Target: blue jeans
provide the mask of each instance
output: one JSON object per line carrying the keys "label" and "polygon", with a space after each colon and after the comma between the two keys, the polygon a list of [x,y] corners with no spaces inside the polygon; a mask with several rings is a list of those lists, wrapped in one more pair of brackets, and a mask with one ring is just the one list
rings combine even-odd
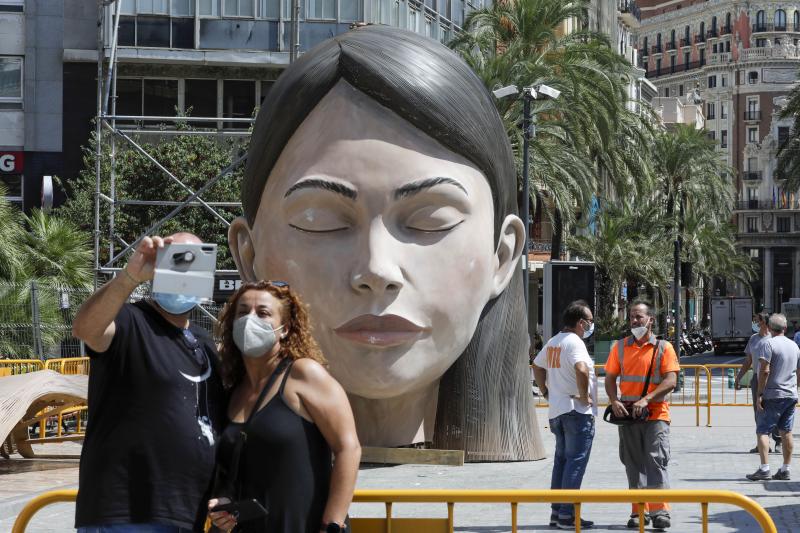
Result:
{"label": "blue jeans", "polygon": [[789,433],[792,431],[795,411],[795,407],[797,404],[797,399],[793,398],[778,398],[776,399],[764,399],[763,404],[764,410],[758,412],[756,433],[759,435],[768,435],[772,433],[776,430]]}
{"label": "blue jeans", "polygon": [[98,526],[81,527],[77,529],[77,533],[191,533],[191,530],[170,525],[151,523],[144,524],[140,523],[134,524],[129,523],[127,524],[117,524]]}
{"label": "blue jeans", "polygon": [[[556,444],[551,482],[551,489],[579,489],[588,463],[595,433],[595,417],[591,414],[580,414],[573,410],[550,420],[550,428],[556,439]],[[555,504],[551,505],[553,514],[558,513],[560,518],[570,518],[574,516],[574,504]]]}

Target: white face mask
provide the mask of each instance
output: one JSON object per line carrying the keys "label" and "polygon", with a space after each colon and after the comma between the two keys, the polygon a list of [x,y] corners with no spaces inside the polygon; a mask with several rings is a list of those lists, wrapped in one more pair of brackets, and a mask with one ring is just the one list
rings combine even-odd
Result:
{"label": "white face mask", "polygon": [[631,332],[637,340],[641,339],[647,332],[649,327],[645,326],[641,326],[639,327],[631,328]]}
{"label": "white face mask", "polygon": [[590,321],[588,329],[585,329],[583,335],[583,339],[586,339],[592,336],[593,333],[595,328],[595,323],[591,322]]}
{"label": "white face mask", "polygon": [[[269,323],[264,322],[254,314],[249,314],[236,319],[233,324],[233,341],[245,357],[256,358],[264,356],[272,350],[277,341],[276,332]],[[281,329],[285,326],[280,326],[277,330]]]}

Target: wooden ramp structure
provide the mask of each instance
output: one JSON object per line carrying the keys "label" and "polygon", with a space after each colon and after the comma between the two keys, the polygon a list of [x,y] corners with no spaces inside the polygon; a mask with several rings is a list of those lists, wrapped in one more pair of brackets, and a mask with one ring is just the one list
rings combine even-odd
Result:
{"label": "wooden ramp structure", "polygon": [[[73,411],[86,405],[88,393],[88,375],[65,375],[49,370],[42,370],[23,374],[0,377],[0,454],[7,458],[14,449],[25,458],[31,458],[35,455],[30,445],[47,442],[59,442],[83,439],[83,433],[79,431],[70,435],[61,435],[60,426],[56,436],[47,437],[44,431],[44,421],[48,418],[61,415],[66,411]],[[29,427],[34,425],[39,425],[40,429],[38,438],[29,438]]]}

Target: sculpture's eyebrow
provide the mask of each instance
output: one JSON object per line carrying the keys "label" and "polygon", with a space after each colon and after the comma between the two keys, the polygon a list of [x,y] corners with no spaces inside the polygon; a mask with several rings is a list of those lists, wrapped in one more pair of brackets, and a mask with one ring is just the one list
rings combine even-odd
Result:
{"label": "sculpture's eyebrow", "polygon": [[434,177],[417,181],[401,186],[394,191],[394,198],[397,200],[416,194],[422,191],[439,185],[446,184],[453,185],[461,190],[468,196],[466,189],[457,181],[448,177]]}
{"label": "sculpture's eyebrow", "polygon": [[286,198],[298,190],[314,188],[315,189],[321,189],[333,192],[341,195],[352,200],[357,199],[357,191],[353,188],[343,184],[319,178],[313,178],[300,181],[288,189],[284,196]]}

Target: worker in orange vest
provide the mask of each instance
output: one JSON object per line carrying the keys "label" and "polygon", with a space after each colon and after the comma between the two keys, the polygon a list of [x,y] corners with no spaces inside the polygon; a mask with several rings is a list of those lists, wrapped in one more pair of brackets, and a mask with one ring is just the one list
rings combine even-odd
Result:
{"label": "worker in orange vest", "polygon": [[[669,489],[669,478],[667,468],[670,456],[669,431],[670,424],[669,407],[664,398],[674,389],[680,369],[674,348],[669,342],[657,339],[653,334],[654,314],[650,304],[642,300],[636,300],[629,306],[629,318],[632,335],[616,342],[612,347],[606,365],[605,389],[615,416],[622,417],[632,414],[634,418],[640,417],[646,408],[650,415],[641,422],[619,426],[619,456],[625,467],[630,489]],[[671,527],[668,503],[647,503],[645,507],[644,521],[658,530]],[[639,504],[633,504],[632,513],[627,523],[627,528],[639,528]]]}

